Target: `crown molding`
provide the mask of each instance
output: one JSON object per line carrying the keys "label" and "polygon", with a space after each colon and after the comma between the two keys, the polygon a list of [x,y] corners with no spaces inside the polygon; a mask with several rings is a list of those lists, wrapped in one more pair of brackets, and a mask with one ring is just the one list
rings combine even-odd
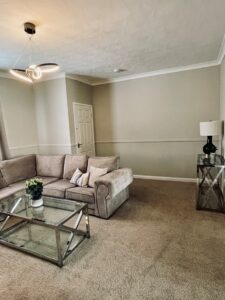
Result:
{"label": "crown molding", "polygon": [[66,78],[78,81],[82,83],[84,83],[92,86],[93,84],[90,80],[82,78],[78,75],[70,74],[66,74]]}
{"label": "crown molding", "polygon": [[[59,72],[61,73],[57,73],[53,75],[53,74],[43,77],[42,78],[38,80],[33,83],[34,84],[41,82],[48,81],[48,80],[52,80],[60,78],[65,78],[65,73],[63,72]],[[20,80],[12,75],[8,72],[1,71],[0,74],[0,78],[5,78],[14,80],[22,82],[24,81]]]}
{"label": "crown molding", "polygon": [[52,80],[58,79],[65,78],[65,73],[63,72],[59,72],[61,73],[57,73],[46,76],[46,75],[40,79],[34,82],[33,84],[35,85],[36,83],[43,82],[47,81]]}
{"label": "crown molding", "polygon": [[163,75],[168,74],[185,71],[200,69],[210,67],[221,65],[222,62],[225,55],[225,36],[224,34],[221,44],[217,58],[217,59],[211,61],[195,64],[184,66],[175,67],[148,72],[125,76],[113,79],[104,80],[96,82],[91,84],[93,86],[101,85],[111,83],[119,82],[136,79]]}
{"label": "crown molding", "polygon": [[[92,85],[91,81],[81,78],[77,75],[69,74],[64,73],[66,72],[61,72],[59,73],[53,74],[46,76],[46,75],[40,79],[34,82],[33,84],[35,84],[41,82],[63,78],[66,78],[74,80],[87,84],[91,86]],[[8,72],[2,71],[0,71],[0,78],[4,78],[11,79],[18,81],[20,81]]]}
{"label": "crown molding", "polygon": [[211,61],[197,64],[176,67],[164,69],[148,72],[131,75],[121,77],[113,79],[99,81],[95,83],[92,83],[92,86],[102,85],[104,84],[113,83],[143,78],[157,76],[174,73],[179,72],[192,70],[205,68],[219,65],[217,60],[213,60],[215,61]]}
{"label": "crown molding", "polygon": [[[225,36],[224,34],[223,38],[219,51],[217,58],[217,59],[210,61],[191,65],[174,67],[147,72],[130,75],[126,76],[122,76],[117,78],[111,79],[105,79],[94,82],[74,74],[67,74],[63,72],[52,75],[48,77],[44,77],[36,82],[40,82],[62,78],[66,78],[78,81],[86,84],[91,86],[95,86],[125,81],[136,79],[144,78],[163,75],[174,73],[199,69],[216,66],[221,65],[222,62],[225,55]],[[0,71],[0,78],[6,78],[16,80],[9,72]]]}

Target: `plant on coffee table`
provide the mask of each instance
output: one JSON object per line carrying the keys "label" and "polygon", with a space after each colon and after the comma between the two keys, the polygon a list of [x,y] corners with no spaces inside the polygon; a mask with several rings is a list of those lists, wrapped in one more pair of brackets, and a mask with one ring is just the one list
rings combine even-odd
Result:
{"label": "plant on coffee table", "polygon": [[43,188],[43,183],[41,179],[37,178],[33,178],[31,179],[26,181],[26,191],[28,195],[29,193],[33,201],[32,202],[32,206],[37,207],[43,204],[42,196]]}

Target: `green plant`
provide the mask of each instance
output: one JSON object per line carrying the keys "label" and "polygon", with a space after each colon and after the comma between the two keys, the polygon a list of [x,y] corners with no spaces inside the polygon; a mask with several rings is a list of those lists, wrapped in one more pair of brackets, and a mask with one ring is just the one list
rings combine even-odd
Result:
{"label": "green plant", "polygon": [[43,189],[43,183],[41,179],[37,178],[33,178],[31,179],[26,181],[26,192],[31,195],[32,199],[33,200],[37,200],[41,198]]}

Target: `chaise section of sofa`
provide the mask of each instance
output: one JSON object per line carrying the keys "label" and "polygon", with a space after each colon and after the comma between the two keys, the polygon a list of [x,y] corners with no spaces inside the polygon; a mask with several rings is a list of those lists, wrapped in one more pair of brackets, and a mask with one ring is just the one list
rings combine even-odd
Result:
{"label": "chaise section of sofa", "polygon": [[[92,215],[105,218],[98,213],[97,214],[96,205],[96,191],[94,187],[74,187],[67,190],[66,191],[66,198],[72,200],[88,203],[88,206],[89,212]],[[83,172],[91,171],[90,170],[90,168],[92,167],[103,168],[101,169],[107,168],[109,173],[110,171],[115,170],[119,167],[119,157],[115,156],[109,157],[88,157],[85,155],[86,156],[82,158],[83,164],[80,168]],[[73,155],[75,161],[77,159],[75,155]],[[78,157],[80,161],[82,157]],[[73,171],[74,173],[74,168]]]}
{"label": "chaise section of sofa", "polygon": [[95,209],[95,215],[98,215],[103,218],[108,219],[114,212],[119,207],[129,198],[129,191],[128,186],[133,182],[133,177],[132,170],[127,168],[118,169],[111,172],[101,177],[95,181],[96,204]]}
{"label": "chaise section of sofa", "polygon": [[[119,157],[115,156],[109,157],[93,157],[89,158],[85,155],[29,155],[0,162],[0,201],[10,196],[18,196],[25,192],[25,188],[26,180],[35,177],[41,178],[44,186],[43,191],[43,195],[58,198],[64,198],[76,201],[84,202],[88,204],[88,209],[90,214],[103,218],[108,219],[122,203],[128,199],[129,195],[129,191],[128,187],[134,178],[130,169],[119,169]],[[70,183],[70,179],[77,168],[84,172],[89,171],[91,167],[102,168],[106,168],[109,173],[96,179],[94,183],[94,187],[79,187]]]}

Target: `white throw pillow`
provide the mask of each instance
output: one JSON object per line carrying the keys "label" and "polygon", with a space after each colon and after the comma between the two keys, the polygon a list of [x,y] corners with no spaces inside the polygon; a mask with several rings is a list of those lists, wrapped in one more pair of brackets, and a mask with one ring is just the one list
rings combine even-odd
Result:
{"label": "white throw pillow", "polygon": [[70,183],[77,185],[77,180],[81,177],[83,173],[77,168],[72,177],[70,181]]}
{"label": "white throw pillow", "polygon": [[77,185],[81,187],[87,187],[90,173],[88,171],[87,173],[81,174],[83,175],[79,177],[77,181]]}
{"label": "white throw pillow", "polygon": [[94,187],[94,181],[99,177],[103,175],[107,174],[108,170],[108,168],[103,168],[105,169],[99,168],[98,168],[91,166],[89,172],[90,170],[90,175],[88,184],[90,187]]}

